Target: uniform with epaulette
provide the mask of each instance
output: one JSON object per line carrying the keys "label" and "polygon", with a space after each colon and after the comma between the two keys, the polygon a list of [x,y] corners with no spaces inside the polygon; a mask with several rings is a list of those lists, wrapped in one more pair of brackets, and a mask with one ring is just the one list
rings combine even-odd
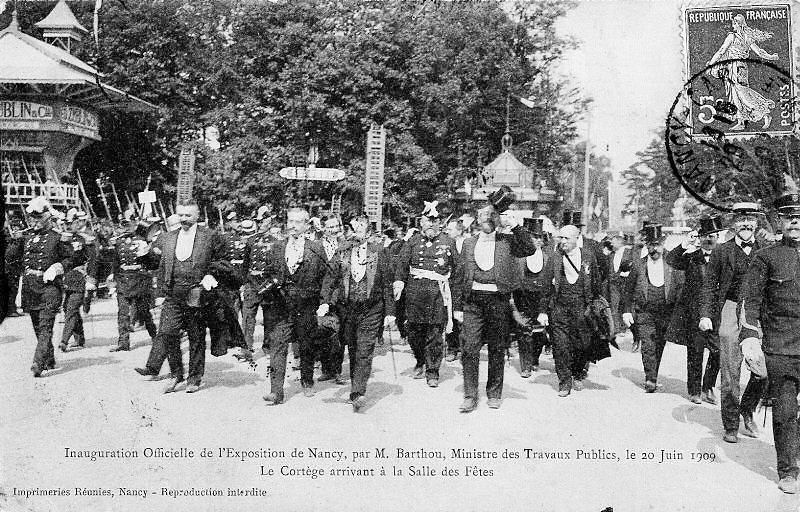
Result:
{"label": "uniform with epaulette", "polygon": [[40,377],[43,371],[55,368],[55,360],[52,339],[55,317],[61,305],[63,283],[61,276],[72,268],[73,249],[71,243],[60,234],[50,228],[50,205],[44,198],[34,198],[26,207],[33,232],[11,242],[7,248],[5,256],[8,262],[22,262],[23,273],[22,288],[22,307],[30,316],[37,338],[37,345],[31,369],[35,377]]}
{"label": "uniform with epaulette", "polygon": [[[242,293],[242,316],[243,330],[246,344],[252,351],[254,340],[254,334],[258,309],[262,307],[262,314],[269,305],[264,295],[259,293],[265,284],[267,277],[268,257],[273,244],[273,238],[267,233],[252,234],[245,255],[244,271],[246,275]],[[266,353],[269,349],[269,341],[265,334],[262,345],[262,350]]]}
{"label": "uniform with epaulette", "polygon": [[451,285],[459,279],[460,266],[457,249],[453,239],[440,232],[439,216],[434,203],[427,203],[420,223],[426,226],[422,234],[415,235],[407,241],[399,255],[395,271],[394,294],[396,299],[404,291],[408,339],[416,360],[413,378],[426,378],[430,387],[438,387],[439,371],[443,356],[443,333],[452,331],[452,304]]}
{"label": "uniform with epaulette", "polygon": [[82,347],[86,344],[83,323],[80,312],[80,308],[84,303],[84,297],[87,292],[96,289],[98,268],[97,263],[98,252],[94,233],[85,231],[85,220],[89,217],[86,213],[71,209],[67,214],[67,223],[71,225],[72,231],[63,233],[70,236],[74,255],[73,260],[75,267],[64,275],[63,280],[65,294],[63,303],[65,320],[60,347],[61,351],[66,351],[71,337],[75,337],[75,346]]}
{"label": "uniform with epaulette", "polygon": [[148,257],[149,245],[145,239],[148,228],[148,224],[138,224],[128,236],[121,236],[116,242],[113,253],[112,267],[117,285],[118,325],[118,344],[111,351],[125,351],[130,350],[130,334],[132,330],[132,316],[143,320],[148,333],[152,339],[156,337],[157,330],[150,311],[153,290],[151,273],[147,272],[147,262],[143,259]]}

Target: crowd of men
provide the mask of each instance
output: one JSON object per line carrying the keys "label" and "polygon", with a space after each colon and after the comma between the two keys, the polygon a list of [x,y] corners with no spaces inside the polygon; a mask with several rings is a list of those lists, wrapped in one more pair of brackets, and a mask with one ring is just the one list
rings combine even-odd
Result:
{"label": "crowd of men", "polygon": [[[691,402],[717,404],[716,381],[720,375],[720,408],[725,442],[736,443],[739,435],[760,436],[753,414],[761,399],[771,402],[781,490],[797,493],[798,455],[797,395],[800,391],[800,195],[787,193],[776,200],[782,235],[772,235],[759,228],[761,209],[757,203],[736,203],[729,226],[718,216],[704,216],[678,244],[665,251],[666,230],[659,223],[645,222],[637,237],[619,234],[596,240],[583,236],[580,212],[566,211],[557,232],[546,231],[544,218],[521,219],[508,198],[498,194],[484,208],[457,218],[438,212],[436,203],[427,203],[416,228],[375,233],[367,217],[355,216],[345,226],[337,215],[312,219],[305,208],[288,208],[284,218],[265,215],[265,208],[241,222],[232,215],[219,231],[199,224],[199,207],[191,201],[180,204],[161,229],[147,222],[132,222],[113,235],[91,232],[86,214],[72,209],[58,230],[52,207],[40,197],[26,207],[29,228],[12,233],[6,251],[6,266],[20,270],[22,308],[29,314],[38,341],[31,369],[35,378],[56,366],[52,341],[55,316],[63,306],[65,323],[59,350],[83,346],[86,340],[80,310],[87,312],[98,285],[101,254],[109,254],[118,307],[118,343],[112,350],[129,350],[132,324],[142,322],[153,340],[147,362],[135,371],[155,379],[167,360],[170,380],[164,392],[201,390],[209,330],[212,356],[234,349],[238,359],[252,364],[257,312],[262,311],[264,335],[261,350],[269,356],[269,384],[264,400],[275,406],[287,399],[284,387],[290,354],[299,368],[303,395],[314,396],[315,367],[321,368],[316,381],[350,382],[353,411],[364,409],[374,352],[386,329],[396,326],[417,360],[411,376],[437,388],[443,359],[462,362],[464,385],[463,413],[474,411],[479,404],[479,361],[483,344],[488,346],[487,406],[501,408],[506,357],[513,340],[518,349],[522,379],[537,371],[542,350],[551,348],[558,380],[558,397],[582,390],[591,364],[610,356],[618,334],[631,330],[634,350],[641,350],[645,393],[657,392],[660,361],[667,341],[687,346],[687,397]],[[185,372],[180,346],[188,337],[189,371]],[[157,328],[150,311],[158,304],[162,308]],[[739,390],[743,361],[748,379],[744,390]],[[349,380],[343,374],[345,348],[349,356]],[[726,242],[718,239],[723,231],[731,234]]]}

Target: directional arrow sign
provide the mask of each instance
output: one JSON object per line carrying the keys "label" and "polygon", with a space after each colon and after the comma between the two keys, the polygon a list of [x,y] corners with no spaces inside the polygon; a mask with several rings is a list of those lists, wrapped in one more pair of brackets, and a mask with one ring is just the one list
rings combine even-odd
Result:
{"label": "directional arrow sign", "polygon": [[344,179],[345,175],[345,171],[338,169],[313,167],[309,168],[303,167],[284,167],[279,172],[280,176],[287,179],[300,180],[323,181],[338,181]]}

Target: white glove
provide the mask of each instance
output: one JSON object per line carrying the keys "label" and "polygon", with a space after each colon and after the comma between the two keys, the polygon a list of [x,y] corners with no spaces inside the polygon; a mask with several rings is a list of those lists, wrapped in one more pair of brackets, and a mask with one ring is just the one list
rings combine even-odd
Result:
{"label": "white glove", "polygon": [[61,275],[65,272],[61,263],[54,263],[44,272],[43,277],[43,282],[49,282],[54,280],[58,275]]}
{"label": "white glove", "polygon": [[549,319],[547,314],[545,313],[540,313],[537,317],[537,323],[544,326],[548,326],[549,324]]}
{"label": "white glove", "polygon": [[205,275],[201,281],[201,285],[207,292],[214,288],[218,286],[218,282],[213,276],[209,275]]}
{"label": "white glove", "polygon": [[396,321],[396,317],[388,315],[384,317],[384,328],[390,327],[390,326],[394,325]]}
{"label": "white glove", "polygon": [[454,311],[453,314],[453,319],[459,323],[463,323],[464,319],[464,315],[463,311]]}
{"label": "white glove", "polygon": [[709,331],[713,329],[713,325],[711,319],[706,317],[702,317],[699,322],[698,327],[701,331]]}
{"label": "white glove", "polygon": [[399,300],[405,285],[406,284],[402,281],[394,281],[393,284],[393,293],[395,301]]}
{"label": "white glove", "polygon": [[751,372],[762,378],[767,376],[765,358],[761,345],[761,341],[756,338],[750,337],[743,340],[740,345],[746,363]]}
{"label": "white glove", "polygon": [[157,307],[162,305],[164,302],[165,301],[165,297],[159,297],[155,298],[155,304]]}
{"label": "white glove", "polygon": [[139,257],[145,256],[149,252],[150,248],[148,243],[143,240],[136,240],[136,256]]}
{"label": "white glove", "polygon": [[322,317],[328,314],[330,307],[329,309],[329,304],[325,303],[321,304],[320,304],[316,312],[317,317]]}
{"label": "white glove", "polygon": [[151,249],[152,251],[152,252],[158,256],[162,255],[162,251],[159,247],[155,246]]}
{"label": "white glove", "polygon": [[630,313],[623,313],[622,318],[623,322],[626,326],[627,327],[631,327],[634,323],[634,319],[632,314]]}

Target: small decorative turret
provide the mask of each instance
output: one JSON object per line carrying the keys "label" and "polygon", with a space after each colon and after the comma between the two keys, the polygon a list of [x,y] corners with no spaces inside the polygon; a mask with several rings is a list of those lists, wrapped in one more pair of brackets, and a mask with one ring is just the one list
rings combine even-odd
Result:
{"label": "small decorative turret", "polygon": [[70,53],[73,41],[76,43],[81,41],[84,34],[90,33],[86,28],[81,25],[68,5],[65,0],[60,0],[48,15],[42,20],[36,23],[35,26],[43,31],[43,39],[50,44],[60,47]]}

